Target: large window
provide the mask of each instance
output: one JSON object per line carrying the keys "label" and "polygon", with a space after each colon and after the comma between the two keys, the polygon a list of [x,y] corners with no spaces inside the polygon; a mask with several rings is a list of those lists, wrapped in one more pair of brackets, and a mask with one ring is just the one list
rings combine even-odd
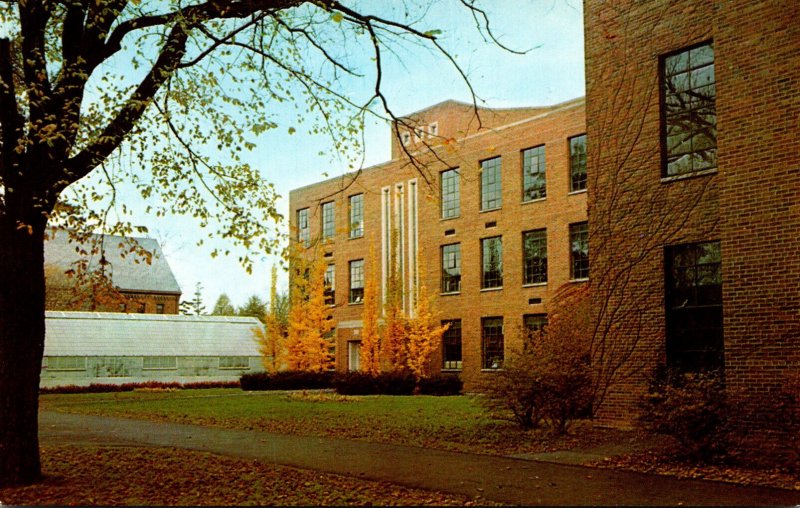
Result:
{"label": "large window", "polygon": [[143,359],[143,364],[142,368],[145,370],[173,370],[177,369],[177,357],[173,356],[145,356]]}
{"label": "large window", "polygon": [[460,370],[462,367],[461,319],[449,320],[442,321],[442,325],[449,325],[442,338],[443,369]]}
{"label": "large window", "polygon": [[442,262],[441,281],[441,293],[452,293],[461,291],[461,259],[460,244],[452,244],[442,246],[441,251]]}
{"label": "large window", "polygon": [[302,243],[306,247],[310,245],[309,209],[305,208],[297,211],[297,215],[298,241]]}
{"label": "large window", "polygon": [[493,288],[498,288],[503,286],[502,258],[502,237],[498,236],[496,237],[486,238],[481,240],[482,250],[482,272],[481,285],[482,289]]}
{"label": "large window", "polygon": [[364,262],[363,258],[358,260],[349,261],[350,280],[349,303],[362,303],[364,294]]}
{"label": "large window", "polygon": [[721,368],[723,364],[722,282],[720,242],[708,242],[668,247],[665,252],[666,288],[666,349],[668,361],[671,365],[686,371]]}
{"label": "large window", "polygon": [[50,371],[82,371],[86,370],[86,357],[78,356],[54,356],[50,357],[47,357],[47,369]]}
{"label": "large window", "polygon": [[589,259],[588,250],[589,246],[588,242],[589,236],[588,222],[574,223],[569,226],[571,258],[570,273],[570,278],[574,280],[587,279],[589,276]]}
{"label": "large window", "polygon": [[569,138],[570,160],[570,192],[574,192],[586,189],[587,185],[586,152],[586,134]]}
{"label": "large window", "polygon": [[457,169],[452,169],[441,172],[441,194],[442,218],[445,219],[457,217],[460,215],[460,176]]}
{"label": "large window", "polygon": [[501,158],[497,157],[481,162],[481,210],[488,210],[497,209],[502,206],[501,163]]}
{"label": "large window", "polygon": [[490,317],[488,318],[482,318],[481,322],[482,328],[482,369],[498,369],[502,367],[504,359],[503,317]]}
{"label": "large window", "polygon": [[364,233],[363,202],[364,194],[358,194],[349,197],[349,216],[350,238],[355,238],[362,237]]}
{"label": "large window", "polygon": [[544,198],[546,197],[545,149],[544,145],[522,151],[523,173],[523,201],[529,201]]}
{"label": "large window", "polygon": [[523,284],[538,284],[547,282],[547,252],[546,229],[523,232]]}
{"label": "large window", "polygon": [[335,305],[335,264],[328,264],[324,276],[324,300],[326,305]]}
{"label": "large window", "polygon": [[219,358],[219,369],[250,369],[248,357],[244,356],[224,356]]}
{"label": "large window", "polygon": [[664,176],[669,176],[716,168],[716,106],[715,73],[713,43],[707,43],[666,56],[662,60],[662,107],[664,155]]}
{"label": "large window", "polygon": [[333,202],[322,203],[322,240],[333,238],[335,231],[335,203]]}

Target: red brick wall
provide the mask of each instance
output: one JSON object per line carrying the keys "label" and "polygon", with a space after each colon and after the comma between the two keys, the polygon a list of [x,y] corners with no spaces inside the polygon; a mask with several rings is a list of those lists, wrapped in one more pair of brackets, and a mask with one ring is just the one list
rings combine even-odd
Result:
{"label": "red brick wall", "polygon": [[[800,231],[797,192],[800,188],[800,172],[797,151],[791,148],[798,136],[800,65],[800,38],[796,21],[799,9],[797,3],[751,3],[743,0],[725,1],[662,0],[610,2],[587,0],[585,6],[590,243],[595,310],[606,328],[607,347],[618,357],[616,376],[600,415],[612,421],[630,420],[645,385],[644,375],[664,354],[664,246],[682,243],[720,239],[722,252],[724,327],[727,378],[734,385],[758,387],[774,383],[778,372],[798,366],[797,322],[800,299],[796,282],[800,267],[796,235],[787,231]],[[715,50],[718,172],[687,178],[661,179],[658,78],[660,56],[713,38]]]}
{"label": "red brick wall", "polygon": [[[518,343],[517,333],[525,314],[546,313],[548,301],[558,287],[569,281],[569,224],[586,220],[586,193],[568,194],[569,150],[567,138],[585,132],[583,100],[577,100],[540,117],[521,122],[516,117],[510,126],[489,130],[441,147],[437,153],[444,162],[431,162],[420,173],[401,159],[367,169],[353,181],[351,177],[336,178],[294,190],[290,195],[290,225],[295,232],[297,209],[309,207],[312,239],[319,236],[321,224],[320,203],[333,199],[336,203],[337,236],[327,246],[313,245],[311,252],[332,252],[328,260],[336,264],[336,296],[335,319],[346,327],[356,326],[361,317],[363,305],[347,304],[349,284],[348,260],[365,258],[368,276],[371,269],[368,262],[370,246],[374,246],[376,258],[381,258],[381,188],[417,177],[419,192],[418,218],[420,283],[436,296],[434,305],[441,319],[462,319],[463,376],[469,389],[481,375],[481,317],[504,316],[506,353]],[[545,286],[522,287],[522,231],[543,228],[548,229],[548,282]],[[522,173],[521,150],[542,144],[546,145],[547,199],[522,204]],[[480,238],[503,236],[503,289],[480,291],[481,259]],[[502,156],[502,209],[480,212],[480,160]],[[440,285],[440,245],[461,242],[462,288],[460,294],[438,296]],[[441,220],[438,174],[448,167],[458,167],[462,173],[460,192],[460,217]],[[348,239],[348,196],[364,192],[365,236],[359,239]],[[339,329],[337,343],[337,370],[346,369],[346,342],[354,331]],[[429,115],[443,129],[447,129],[448,116]],[[529,298],[542,298],[542,304],[529,305]],[[455,234],[445,237],[445,230],[455,229]],[[441,367],[441,359],[438,354],[433,363]],[[485,223],[494,221],[496,226],[488,229]]]}
{"label": "red brick wall", "polygon": [[[169,294],[137,293],[139,292],[120,292],[127,300],[125,303],[127,313],[137,313],[140,305],[145,304],[144,313],[151,314],[157,314],[157,304],[164,304],[164,309],[163,314],[179,314],[179,295]],[[112,311],[118,311],[118,309],[109,309]]]}

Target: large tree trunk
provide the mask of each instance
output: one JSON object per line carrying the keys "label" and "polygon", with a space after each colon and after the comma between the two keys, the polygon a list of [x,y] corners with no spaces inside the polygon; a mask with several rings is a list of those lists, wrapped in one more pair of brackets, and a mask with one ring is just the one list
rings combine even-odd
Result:
{"label": "large tree trunk", "polygon": [[36,224],[20,225],[7,215],[0,214],[0,485],[11,485],[37,482],[41,476],[38,442],[38,394],[45,333],[44,304],[45,298],[44,269],[44,239],[45,219],[38,219]]}

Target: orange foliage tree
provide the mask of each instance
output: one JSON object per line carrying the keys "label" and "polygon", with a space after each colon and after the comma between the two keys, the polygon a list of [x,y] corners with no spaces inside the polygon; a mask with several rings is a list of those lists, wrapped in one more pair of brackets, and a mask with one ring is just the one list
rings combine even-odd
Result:
{"label": "orange foliage tree", "polygon": [[433,352],[440,348],[442,337],[449,325],[438,325],[432,307],[431,299],[427,292],[426,287],[421,285],[414,315],[407,320],[407,335],[405,343],[406,349],[405,359],[408,370],[412,372],[417,380],[430,374],[430,363]]}
{"label": "orange foliage tree", "polygon": [[288,326],[281,318],[279,311],[277,288],[277,267],[273,266],[271,270],[270,297],[270,307],[268,312],[264,317],[265,327],[258,327],[254,328],[254,334],[259,345],[259,350],[262,356],[262,362],[265,368],[269,372],[277,372],[282,366],[284,361],[287,330]]}
{"label": "orange foliage tree", "polygon": [[375,272],[378,265],[372,244],[369,253],[369,262],[366,268],[364,292],[362,338],[360,352],[360,370],[376,376],[380,371],[381,347],[381,340],[378,323],[377,275]]}
{"label": "orange foliage tree", "polygon": [[299,255],[292,255],[292,266],[291,297],[286,345],[286,362],[289,369],[318,372],[333,368],[333,359],[329,351],[331,344],[331,332],[335,326],[335,322],[331,317],[331,309],[325,302],[325,288],[324,277],[326,265],[315,259],[309,260]]}

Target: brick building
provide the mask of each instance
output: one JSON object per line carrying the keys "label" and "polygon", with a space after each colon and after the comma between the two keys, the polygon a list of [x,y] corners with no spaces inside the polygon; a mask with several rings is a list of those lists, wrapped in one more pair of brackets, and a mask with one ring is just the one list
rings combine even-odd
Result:
{"label": "brick building", "polygon": [[[540,326],[546,319],[548,301],[559,287],[570,282],[580,283],[588,278],[588,249],[584,100],[580,99],[542,108],[480,109],[477,118],[471,105],[448,100],[408,116],[399,131],[393,133],[392,160],[361,171],[299,188],[290,192],[290,224],[294,240],[307,247],[307,253],[328,263],[327,279],[336,327],[336,369],[357,369],[365,277],[377,277],[380,296],[385,294],[390,256],[396,255],[402,276],[406,309],[411,309],[420,287],[435,295],[434,306],[442,320],[451,324],[435,361],[435,370],[460,372],[468,387],[484,373],[497,369],[510,349],[518,345],[523,328]],[[409,163],[404,149],[423,162],[419,168]]]}
{"label": "brick building", "polygon": [[[47,280],[46,310],[94,310],[108,312],[163,314],[178,314],[181,290],[157,240],[150,238],[127,238],[111,235],[92,235],[82,240],[72,239],[67,231],[53,230],[45,242],[45,269]],[[100,272],[100,266],[104,266],[102,281],[92,279],[91,274]],[[69,270],[79,276],[68,278],[63,275]],[[105,283],[114,289],[105,289]]]}
{"label": "brick building", "polygon": [[629,419],[636,401],[645,387],[645,373],[659,361],[687,370],[724,367],[727,386],[765,394],[800,365],[800,153],[794,148],[800,135],[800,3],[738,0],[625,0],[621,2],[585,0],[585,19],[590,241],[595,309],[607,328],[605,363],[615,376],[601,413],[608,419]]}

